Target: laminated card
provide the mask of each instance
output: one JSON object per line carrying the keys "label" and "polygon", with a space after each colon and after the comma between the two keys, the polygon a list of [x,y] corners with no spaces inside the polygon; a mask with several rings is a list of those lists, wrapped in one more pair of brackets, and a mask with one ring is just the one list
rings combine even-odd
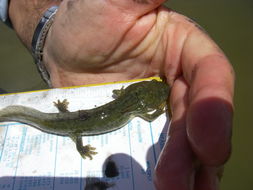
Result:
{"label": "laminated card", "polygon": [[[76,149],[75,143],[70,138],[46,133],[30,126],[16,122],[0,122],[0,190],[90,190],[94,189],[147,190],[151,190],[155,189],[153,183],[154,168],[167,136],[168,116],[164,113],[152,122],[148,122],[140,118],[136,117],[121,129],[105,134],[100,135],[83,137],[84,144],[90,144],[95,147],[98,154],[94,155],[92,160],[82,158]],[[113,100],[112,95],[112,90],[126,87],[130,84],[137,81],[124,82],[93,86],[87,86],[21,93],[0,96],[0,109],[12,105],[22,105],[34,108],[40,111],[50,113],[58,111],[53,102],[66,99],[69,101],[69,111],[73,111],[85,109],[91,109],[102,105]]]}

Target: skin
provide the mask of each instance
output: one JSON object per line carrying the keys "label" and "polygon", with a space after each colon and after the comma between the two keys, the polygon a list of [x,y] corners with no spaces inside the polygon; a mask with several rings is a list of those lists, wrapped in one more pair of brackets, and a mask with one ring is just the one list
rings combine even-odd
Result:
{"label": "skin", "polygon": [[18,105],[12,105],[0,110],[0,121],[14,121],[24,123],[39,129],[42,131],[53,134],[64,136],[69,136],[76,143],[76,147],[80,154],[84,159],[88,156],[92,160],[92,155],[96,154],[95,149],[89,145],[83,146],[82,136],[86,136],[102,134],[110,132],[119,129],[127,124],[133,117],[139,117],[147,121],[152,121],[165,112],[165,107],[169,94],[169,87],[166,83],[155,80],[150,81],[143,81],[138,83],[132,84],[125,89],[115,90],[113,91],[113,95],[116,99],[99,107],[88,110],[80,110],[72,112],[68,111],[68,104],[67,100],[54,102],[60,113],[44,113],[32,108]]}
{"label": "skin", "polygon": [[[231,137],[233,110],[234,73],[229,61],[221,50],[200,27],[188,18],[162,6],[163,0],[106,0],[102,1],[95,0],[91,1],[81,0],[65,0],[61,3],[54,22],[48,34],[44,49],[43,60],[50,74],[54,87],[66,86],[124,80],[154,76],[165,77],[167,82],[172,88],[170,100],[172,115],[171,129],[169,133],[171,139],[166,142],[165,148],[160,157],[156,169],[155,185],[158,190],[172,189],[181,190],[201,189],[210,190],[218,189],[219,179],[221,175],[221,168],[228,159],[231,151]],[[25,0],[11,0],[10,16],[18,35],[24,42],[26,46],[30,48],[31,37],[28,32],[20,32],[22,27],[29,31],[33,29],[21,22],[26,14],[22,7]],[[29,23],[37,23],[37,20],[29,17]],[[60,3],[54,1],[49,3]]]}

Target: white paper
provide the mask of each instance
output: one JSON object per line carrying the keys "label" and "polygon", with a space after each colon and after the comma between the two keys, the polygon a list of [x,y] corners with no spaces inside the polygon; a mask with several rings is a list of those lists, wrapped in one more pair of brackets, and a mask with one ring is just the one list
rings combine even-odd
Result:
{"label": "white paper", "polygon": [[[104,188],[101,187],[97,189],[144,190],[151,190],[155,189],[153,183],[154,168],[166,138],[168,119],[165,113],[151,123],[147,122],[140,118],[135,118],[124,127],[116,131],[102,135],[83,137],[84,144],[90,144],[95,147],[98,154],[94,155],[92,160],[86,159],[82,159],[77,151],[74,143],[69,137],[65,137],[48,134],[27,125],[15,122],[5,122],[0,123],[0,190],[70,190],[96,189],[88,186],[104,181],[112,187]],[[81,109],[90,109],[113,100],[112,95],[112,90],[127,86],[131,83],[117,83],[108,85],[62,89],[53,89],[51,90],[0,96],[0,109],[10,105],[22,105],[29,106],[44,112],[58,112],[53,103],[54,101],[67,99],[70,103],[69,110],[74,111]],[[114,177],[106,177],[104,171],[108,160],[113,161],[118,171],[118,176]]]}

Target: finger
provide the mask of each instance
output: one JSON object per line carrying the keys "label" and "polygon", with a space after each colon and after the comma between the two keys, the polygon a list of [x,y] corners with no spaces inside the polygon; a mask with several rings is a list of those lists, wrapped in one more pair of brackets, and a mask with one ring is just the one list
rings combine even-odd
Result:
{"label": "finger", "polygon": [[194,157],[187,139],[186,132],[186,117],[185,113],[187,106],[187,88],[186,83],[182,79],[178,79],[172,87],[171,98],[172,115],[172,119],[170,127],[169,138],[166,143],[160,156],[156,168],[156,175],[154,181],[157,189],[160,190],[174,189],[179,190],[189,190],[193,188],[194,174],[194,163],[193,161]]}
{"label": "finger", "polygon": [[219,184],[221,176],[223,171],[223,167],[201,167],[197,173],[196,174],[195,179],[196,177],[194,188],[194,190],[204,190],[202,189],[209,190],[218,190],[219,188]]}
{"label": "finger", "polygon": [[216,166],[224,163],[228,158],[230,154],[231,144],[231,134],[233,111],[233,98],[234,76],[232,68],[224,54],[222,52],[206,34],[205,34],[195,27],[191,32],[186,39],[182,53],[182,62],[183,74],[190,86],[189,102],[189,108],[187,114],[187,131],[189,140],[194,150],[198,157],[204,164]]}
{"label": "finger", "polygon": [[130,13],[135,15],[142,16],[142,15],[155,9],[161,5],[161,4],[165,2],[165,0],[110,0],[111,4],[116,6],[116,7],[121,9],[124,12]]}

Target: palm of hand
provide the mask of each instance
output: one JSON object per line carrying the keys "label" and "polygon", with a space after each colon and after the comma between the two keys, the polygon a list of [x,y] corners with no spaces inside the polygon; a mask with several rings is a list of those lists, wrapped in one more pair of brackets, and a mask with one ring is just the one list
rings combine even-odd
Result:
{"label": "palm of hand", "polygon": [[[170,11],[162,9],[146,13],[154,7],[137,3],[140,8],[131,9],[128,1],[119,6],[116,1],[88,2],[84,1],[62,2],[62,9],[59,9],[55,22],[49,34],[50,41],[47,40],[45,50],[58,66],[67,71],[71,72],[96,73],[99,69],[99,75],[105,75],[104,80],[108,81],[117,80],[121,80],[133,78],[141,78],[160,74],[160,70],[165,52],[163,48],[166,42],[162,39],[165,36],[164,31],[166,28],[166,19],[157,19],[160,14],[167,18]],[[99,82],[96,77],[100,78],[97,74],[92,83]],[[135,4],[136,8],[136,2],[131,2],[130,4]],[[81,83],[88,83],[86,80]],[[83,9],[77,7],[85,7]]]}

